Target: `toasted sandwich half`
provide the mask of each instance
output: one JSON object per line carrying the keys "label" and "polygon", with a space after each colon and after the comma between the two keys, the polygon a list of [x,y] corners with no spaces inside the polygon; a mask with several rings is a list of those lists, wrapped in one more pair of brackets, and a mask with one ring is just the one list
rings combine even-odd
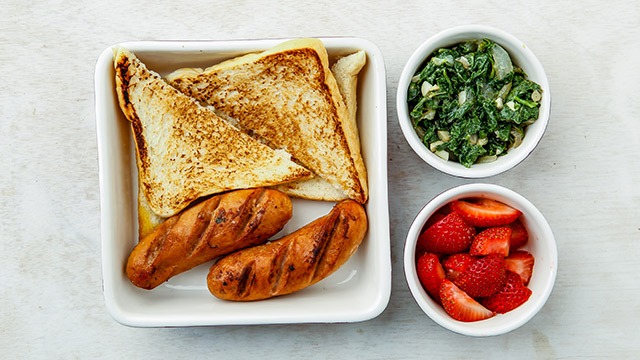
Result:
{"label": "toasted sandwich half", "polygon": [[[354,133],[356,138],[356,142],[359,143],[359,137],[357,125],[357,91],[358,75],[366,63],[366,53],[361,50],[357,52],[341,58],[331,65],[331,71],[335,78],[339,89],[347,109],[347,120],[343,125],[350,128],[350,133]],[[313,177],[315,178],[304,180],[299,180],[276,186],[277,189],[286,193],[292,196],[304,198],[331,201],[339,201],[348,198],[347,194],[339,188],[331,185],[329,182],[320,177]],[[362,183],[364,194],[368,194],[368,185],[366,179],[366,169],[362,162],[356,162],[357,166],[363,166],[359,170],[365,179]]]}
{"label": "toasted sandwich half", "polygon": [[205,69],[180,69],[165,77],[169,83],[182,92],[215,109],[216,113],[237,124],[239,128],[273,148],[282,148],[291,154],[294,160],[312,171],[316,177],[303,184],[299,182],[281,188],[292,195],[317,200],[340,200],[348,197],[364,204],[368,198],[367,177],[355,121],[349,118],[349,112],[336,81],[329,67],[328,55],[321,41],[317,39],[295,39],[283,43],[261,53],[254,53],[228,60]]}
{"label": "toasted sandwich half", "polygon": [[179,212],[199,197],[235,189],[271,186],[313,176],[309,170],[291,161],[290,154],[283,150],[274,150],[249,136],[218,116],[211,110],[167,84],[158,74],[150,70],[131,52],[123,48],[116,48],[114,52],[115,59],[116,89],[121,109],[131,124],[137,152],[140,187],[150,208],[160,217],[169,217]]}

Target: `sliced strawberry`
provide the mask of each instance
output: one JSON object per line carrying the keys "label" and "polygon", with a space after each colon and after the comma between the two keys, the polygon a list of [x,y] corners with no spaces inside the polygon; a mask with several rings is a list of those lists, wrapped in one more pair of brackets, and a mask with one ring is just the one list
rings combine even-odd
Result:
{"label": "sliced strawberry", "polygon": [[469,254],[477,256],[478,255],[498,254],[504,257],[508,256],[510,247],[510,242],[512,231],[509,227],[491,227],[482,231],[475,236],[470,247]]}
{"label": "sliced strawberry", "polygon": [[447,214],[436,212],[428,219],[424,227],[426,229],[430,228],[432,226],[436,223],[440,221],[444,218],[445,218]]}
{"label": "sliced strawberry", "polygon": [[504,287],[498,292],[481,300],[481,303],[489,310],[502,314],[512,310],[518,307],[528,300],[532,293],[532,291],[523,284],[520,277],[515,272],[507,271],[506,279]]}
{"label": "sliced strawberry", "polygon": [[463,291],[450,281],[446,279],[441,282],[440,295],[442,304],[445,311],[453,318],[460,321],[469,322],[483,320],[491,317],[495,314],[483,306]]}
{"label": "sliced strawberry", "polygon": [[449,203],[445,204],[445,205],[434,212],[427,221],[424,228],[428,228],[437,222],[441,220],[452,211]]}
{"label": "sliced strawberry", "polygon": [[445,277],[445,272],[438,258],[435,254],[425,253],[418,259],[416,269],[419,280],[422,285],[432,298],[438,301],[440,300],[439,293],[440,286],[442,281]]}
{"label": "sliced strawberry", "polygon": [[455,281],[459,276],[463,272],[477,260],[477,258],[467,253],[457,253],[449,256],[443,260],[442,265],[445,271],[445,274],[448,279]]}
{"label": "sliced strawberry", "polygon": [[519,248],[523,246],[528,242],[529,236],[528,231],[520,220],[521,219],[516,219],[515,221],[504,226],[511,228],[512,232],[510,242],[510,251],[514,251]]}
{"label": "sliced strawberry", "polygon": [[505,260],[505,268],[519,275],[524,285],[528,284],[533,272],[534,263],[535,261],[534,256],[530,253],[524,250],[520,250],[514,252],[508,256]]}
{"label": "sliced strawberry", "polygon": [[476,227],[489,227],[502,226],[510,223],[514,221],[521,215],[520,211],[505,204],[494,200],[482,198],[469,199],[453,201],[451,205],[452,209],[456,212],[469,224]]}
{"label": "sliced strawberry", "polygon": [[476,260],[468,269],[461,273],[454,283],[473,298],[490,296],[498,291],[504,286],[505,278],[505,260],[501,255],[491,254]]}
{"label": "sliced strawberry", "polygon": [[427,228],[420,236],[417,243],[417,253],[426,252],[445,254],[452,254],[462,252],[468,250],[473,237],[476,233],[475,229],[464,221],[456,212],[451,212],[439,221]]}

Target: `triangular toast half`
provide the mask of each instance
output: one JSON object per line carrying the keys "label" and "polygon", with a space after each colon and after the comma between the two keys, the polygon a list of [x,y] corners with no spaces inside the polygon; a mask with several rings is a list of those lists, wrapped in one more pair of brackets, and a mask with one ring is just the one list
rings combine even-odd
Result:
{"label": "triangular toast half", "polygon": [[[344,125],[352,128],[359,143],[359,135],[357,129],[357,91],[358,75],[366,63],[366,56],[365,51],[361,50],[339,59],[331,66],[331,71],[335,79],[347,109],[348,116],[347,121]],[[322,178],[317,176],[311,179],[299,180],[276,186],[275,188],[292,196],[317,200],[334,201],[339,201],[348,198],[344,191],[332,185]],[[362,181],[364,195],[368,193],[367,181]],[[359,173],[366,175],[366,170],[363,163]]]}
{"label": "triangular toast half", "polygon": [[[330,70],[327,52],[319,39],[296,39],[285,42],[261,53],[254,53],[228,60],[205,69],[180,69],[168,75],[165,79],[175,88],[209,106],[213,106],[218,114],[232,122],[236,122],[239,128],[273,148],[284,149],[291,154],[294,160],[312,171],[318,177],[311,180],[317,184],[328,182],[334,188],[333,192],[363,203],[368,199],[367,179],[355,122],[350,122],[348,111],[335,79]],[[319,198],[317,194],[298,188],[296,196],[321,200],[336,200]]]}
{"label": "triangular toast half", "polygon": [[235,189],[270,186],[312,176],[311,172],[291,161],[289,154],[282,150],[274,150],[254,139],[218,116],[210,109],[203,107],[195,100],[183,94],[168,84],[156,73],[149,70],[132,52],[120,47],[114,50],[115,59],[116,89],[121,109],[131,123],[137,152],[140,187],[144,193],[151,209],[161,217],[173,216],[199,197]]}

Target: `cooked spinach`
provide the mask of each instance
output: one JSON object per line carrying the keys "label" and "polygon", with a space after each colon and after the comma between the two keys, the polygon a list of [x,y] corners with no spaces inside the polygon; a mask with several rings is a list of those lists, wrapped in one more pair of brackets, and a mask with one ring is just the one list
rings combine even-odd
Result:
{"label": "cooked spinach", "polygon": [[543,91],[539,85],[529,80],[522,69],[513,64],[507,52],[499,45],[488,39],[480,39],[461,43],[449,48],[439,48],[413,77],[408,89],[408,102],[413,126],[425,145],[440,157],[457,161],[466,167],[471,167],[474,163],[494,160],[498,156],[504,155],[508,149],[518,146],[522,140],[525,128],[537,119]]}

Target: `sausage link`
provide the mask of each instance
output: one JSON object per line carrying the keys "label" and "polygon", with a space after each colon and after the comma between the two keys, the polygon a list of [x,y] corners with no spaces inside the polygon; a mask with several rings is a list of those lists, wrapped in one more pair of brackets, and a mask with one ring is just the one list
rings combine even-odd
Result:
{"label": "sausage link", "polygon": [[263,243],[283,228],[292,216],[292,203],[288,196],[276,190],[259,188],[255,189],[234,191],[212,197],[189,208],[177,215],[167,219],[136,245],[129,257],[126,266],[126,273],[133,285],[146,289],[152,289],[176,275],[221,256],[237,250]]}
{"label": "sausage link", "polygon": [[355,201],[346,200],[339,203],[326,215],[312,222],[292,233],[272,242],[235,252],[219,259],[210,269],[207,279],[208,288],[213,295],[220,299],[236,301],[248,301],[259,300],[292,293],[312,285],[325,278],[334,272],[348,260],[357,249],[364,237],[368,226],[364,208]]}

